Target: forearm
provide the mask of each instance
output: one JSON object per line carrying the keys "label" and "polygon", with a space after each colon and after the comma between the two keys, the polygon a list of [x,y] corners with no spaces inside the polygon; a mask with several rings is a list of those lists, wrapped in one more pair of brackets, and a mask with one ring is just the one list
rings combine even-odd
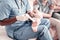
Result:
{"label": "forearm", "polygon": [[3,19],[5,20],[0,21],[0,25],[8,25],[13,23],[17,21],[25,21],[29,19],[28,15],[27,17],[26,14],[24,14],[20,16],[16,16],[8,19]]}
{"label": "forearm", "polygon": [[52,15],[50,14],[43,14],[43,17],[46,18],[51,18]]}
{"label": "forearm", "polygon": [[57,6],[54,8],[60,10],[60,6]]}
{"label": "forearm", "polygon": [[17,17],[13,17],[9,19],[5,19],[1,21],[0,20],[0,25],[8,25],[13,23],[17,21],[16,18]]}

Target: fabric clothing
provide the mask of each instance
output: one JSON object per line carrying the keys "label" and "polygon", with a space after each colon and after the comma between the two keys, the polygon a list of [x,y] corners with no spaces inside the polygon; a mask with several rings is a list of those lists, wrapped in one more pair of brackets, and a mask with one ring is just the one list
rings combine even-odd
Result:
{"label": "fabric clothing", "polygon": [[[31,38],[38,38],[40,40],[46,40],[44,39],[49,40],[53,40],[52,39],[47,27],[50,27],[49,26],[49,22],[48,19],[42,19],[42,21],[45,20],[45,22],[42,22],[38,27],[38,31],[37,32],[33,32],[32,28],[31,27],[31,23],[32,25],[31,21],[29,22],[28,20],[27,23],[23,26],[25,27],[20,28],[19,30],[14,33],[15,38],[18,38],[15,40],[27,40]],[[48,33],[49,36],[47,36]],[[20,31],[20,32],[19,33],[19,31]],[[38,37],[38,35],[39,35],[39,36]],[[49,39],[47,39],[47,38],[48,38]],[[47,26],[47,25],[48,25],[48,26]]]}
{"label": "fabric clothing", "polygon": [[[39,25],[39,27],[38,27],[38,32],[36,33],[33,32],[31,28],[31,21],[30,22],[28,21],[26,22],[26,21],[16,21],[15,23],[9,25],[6,25],[6,31],[8,36],[9,35],[11,38],[15,38],[19,40],[28,40],[29,38],[35,38],[35,37],[38,37],[39,40],[41,39],[41,40],[52,40],[50,33],[49,33],[48,28],[47,28],[50,24],[48,22],[46,23],[46,21]],[[19,0],[3,0],[2,1],[0,0],[0,20],[3,20],[7,18],[10,19],[11,17],[14,17],[14,16],[20,16],[27,12],[26,11],[30,11],[30,7],[28,2],[28,0],[22,0],[23,1],[23,4],[22,5],[23,5],[23,7],[21,7],[21,2],[19,2]],[[20,12],[19,10],[21,10]],[[45,27],[47,25],[47,27]],[[42,37],[40,37],[42,35]],[[46,25],[43,24],[46,24]],[[41,26],[41,25],[43,25]],[[43,31],[43,30],[45,30]],[[37,35],[37,34],[39,34]],[[24,5],[23,5],[24,4]],[[22,9],[21,8],[22,8]],[[47,24],[48,24],[48,25]],[[41,33],[42,32],[42,33]]]}
{"label": "fabric clothing", "polygon": [[48,0],[47,4],[45,5],[42,4],[42,0],[37,0],[39,1],[38,5],[39,3],[39,11],[40,11],[44,13],[50,13],[52,11],[49,7],[52,3],[52,1],[50,0]]}
{"label": "fabric clothing", "polygon": [[[43,13],[48,14],[52,14],[54,10],[50,9],[50,7],[49,7],[52,3],[52,1],[51,0],[47,0],[47,1],[46,5],[44,5],[42,4],[42,0],[38,0],[39,9],[38,10]],[[50,27],[51,26],[47,27],[50,28]],[[43,19],[44,19],[44,18],[43,17]],[[47,19],[47,18],[46,17],[46,19]],[[49,19],[48,18],[48,20],[49,20]]]}

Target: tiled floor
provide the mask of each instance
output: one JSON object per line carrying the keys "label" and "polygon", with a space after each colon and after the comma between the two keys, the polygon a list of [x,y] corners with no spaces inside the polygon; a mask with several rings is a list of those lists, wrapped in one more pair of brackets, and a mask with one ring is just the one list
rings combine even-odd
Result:
{"label": "tiled floor", "polygon": [[6,34],[5,27],[4,26],[0,26],[0,40],[13,40],[9,38]]}

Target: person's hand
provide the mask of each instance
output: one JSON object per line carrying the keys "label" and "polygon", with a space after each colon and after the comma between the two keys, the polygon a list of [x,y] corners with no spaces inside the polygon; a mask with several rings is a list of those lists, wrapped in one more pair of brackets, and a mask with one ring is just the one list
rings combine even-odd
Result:
{"label": "person's hand", "polygon": [[16,16],[17,21],[25,21],[29,19],[25,14],[24,14],[20,16]]}
{"label": "person's hand", "polygon": [[33,12],[28,12],[28,15],[33,18],[34,16],[34,12],[32,11]]}
{"label": "person's hand", "polygon": [[43,18],[42,12],[40,12],[37,10],[33,10],[34,14],[35,19],[36,18],[40,18],[39,19]]}
{"label": "person's hand", "polygon": [[33,22],[35,22],[35,19],[34,19],[28,14],[25,15]]}
{"label": "person's hand", "polygon": [[32,22],[32,28],[33,32],[37,32],[38,27],[41,22],[40,23],[40,19],[35,19],[35,22]]}
{"label": "person's hand", "polygon": [[19,21],[25,21],[29,19],[34,22],[35,20],[28,14],[24,14],[20,16],[16,16],[16,19]]}
{"label": "person's hand", "polygon": [[37,27],[38,29],[37,22],[32,22],[32,28],[33,32],[37,32]]}

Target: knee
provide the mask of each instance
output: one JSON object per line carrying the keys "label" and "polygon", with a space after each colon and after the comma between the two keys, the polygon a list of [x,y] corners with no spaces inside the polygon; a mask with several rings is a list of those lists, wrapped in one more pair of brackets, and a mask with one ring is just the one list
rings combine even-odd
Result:
{"label": "knee", "polygon": [[46,27],[44,27],[43,31],[48,31],[48,28]]}
{"label": "knee", "polygon": [[44,28],[40,30],[42,31],[39,31],[39,36],[41,37],[46,33],[49,31],[47,27],[43,26],[42,28]]}
{"label": "knee", "polygon": [[39,25],[38,30],[38,32],[42,32],[46,30],[47,32],[48,28],[44,25],[41,25],[41,28]]}
{"label": "knee", "polygon": [[42,33],[44,31],[48,31],[48,28],[45,26],[43,26],[43,28]]}
{"label": "knee", "polygon": [[44,27],[44,28],[40,34],[44,34],[48,32],[49,31],[47,27]]}
{"label": "knee", "polygon": [[45,21],[45,25],[49,30],[50,26],[50,21],[51,20],[47,19]]}

